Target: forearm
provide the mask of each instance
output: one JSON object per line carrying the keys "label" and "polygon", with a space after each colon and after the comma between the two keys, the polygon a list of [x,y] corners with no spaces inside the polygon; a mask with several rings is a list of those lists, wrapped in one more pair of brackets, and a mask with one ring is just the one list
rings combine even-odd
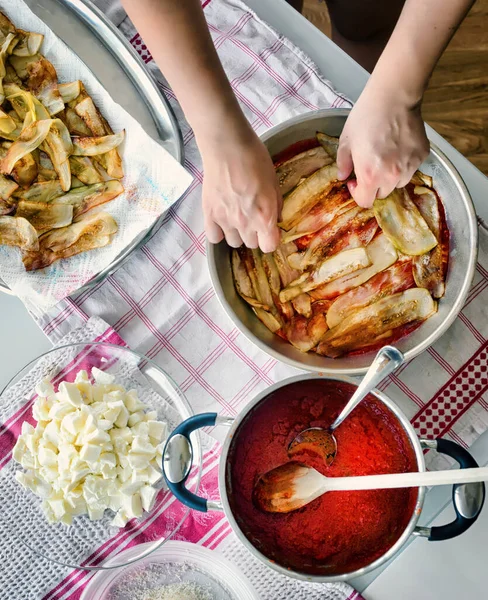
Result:
{"label": "forearm", "polygon": [[174,91],[197,138],[197,142],[202,146],[207,138],[229,132],[229,127],[245,131],[249,126],[236,100],[212,42],[199,0],[122,0],[124,7],[150,50],[153,57]]}
{"label": "forearm", "polygon": [[401,16],[387,45],[374,70],[366,89],[375,93],[399,95],[412,106],[420,102],[434,68],[436,64],[453,35],[473,4],[475,0],[406,0]]}

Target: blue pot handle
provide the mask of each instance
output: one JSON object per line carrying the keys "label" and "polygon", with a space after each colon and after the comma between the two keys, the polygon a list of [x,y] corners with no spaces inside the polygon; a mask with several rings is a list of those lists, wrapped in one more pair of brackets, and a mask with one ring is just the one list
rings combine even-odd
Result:
{"label": "blue pot handle", "polygon": [[[484,482],[457,484],[453,486],[452,498],[456,516],[455,520],[445,525],[428,528],[417,528],[417,533],[426,537],[431,541],[439,541],[451,539],[460,535],[469,529],[477,519],[482,509],[484,503],[486,490]],[[478,468],[478,464],[472,455],[460,445],[450,440],[440,438],[436,440],[420,440],[424,448],[434,449],[438,452],[448,455],[459,463],[461,469],[468,468]]]}
{"label": "blue pot handle", "polygon": [[221,417],[216,413],[201,413],[185,420],[171,433],[166,443],[163,454],[163,476],[168,487],[177,499],[190,508],[203,512],[210,510],[220,509],[220,504],[198,496],[187,489],[185,485],[193,463],[193,447],[190,438],[190,433],[207,426],[214,426],[220,424],[232,424],[233,418]]}

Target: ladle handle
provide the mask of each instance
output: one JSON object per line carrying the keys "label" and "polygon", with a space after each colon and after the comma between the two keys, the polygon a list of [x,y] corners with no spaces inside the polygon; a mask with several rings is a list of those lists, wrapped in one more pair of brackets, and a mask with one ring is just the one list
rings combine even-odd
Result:
{"label": "ladle handle", "polygon": [[331,431],[338,427],[363,399],[369,393],[385,378],[401,365],[404,361],[404,356],[399,350],[392,346],[384,346],[377,354],[373,362],[353,395],[349,401],[331,426]]}

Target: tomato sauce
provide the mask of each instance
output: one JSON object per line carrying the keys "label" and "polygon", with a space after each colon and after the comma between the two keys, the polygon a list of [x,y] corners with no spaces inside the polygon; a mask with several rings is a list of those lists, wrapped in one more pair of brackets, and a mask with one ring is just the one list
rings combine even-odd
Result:
{"label": "tomato sauce", "polygon": [[[287,447],[298,432],[310,427],[329,427],[356,388],[349,383],[325,380],[311,380],[294,383],[271,394],[250,411],[236,432],[230,447],[227,464],[226,483],[231,509],[242,532],[261,553],[286,568],[304,573],[330,575],[351,572],[369,564],[383,555],[401,536],[414,511],[417,497],[417,489],[357,491],[353,492],[329,492],[301,509],[285,514],[263,513],[253,505],[252,494],[255,483],[262,474],[288,461]],[[328,467],[319,459],[304,455],[297,458],[331,477],[415,471],[417,463],[412,445],[397,419],[382,403],[370,395],[355,410],[335,431],[338,449],[334,462]]]}
{"label": "tomato sauce", "polygon": [[319,143],[316,138],[310,138],[303,140],[299,141],[289,146],[274,156],[272,158],[275,168],[277,168],[287,161],[294,157],[296,155],[319,146]]}

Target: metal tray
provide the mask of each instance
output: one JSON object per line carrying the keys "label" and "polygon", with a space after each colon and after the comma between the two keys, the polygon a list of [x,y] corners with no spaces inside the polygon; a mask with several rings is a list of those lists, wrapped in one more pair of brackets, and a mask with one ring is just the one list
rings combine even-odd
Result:
{"label": "metal tray", "polygon": [[[131,45],[119,31],[90,0],[24,0],[30,9],[60,38],[82,59],[114,99],[136,119],[150,136],[157,141],[179,162],[183,163],[183,143],[180,129],[168,101],[156,85],[143,62]],[[164,214],[147,230],[135,238],[114,260],[111,264],[79,289],[77,293],[101,280],[116,270],[128,257],[131,252],[142,244],[165,216]],[[0,291],[11,294],[12,290],[0,279]]]}

